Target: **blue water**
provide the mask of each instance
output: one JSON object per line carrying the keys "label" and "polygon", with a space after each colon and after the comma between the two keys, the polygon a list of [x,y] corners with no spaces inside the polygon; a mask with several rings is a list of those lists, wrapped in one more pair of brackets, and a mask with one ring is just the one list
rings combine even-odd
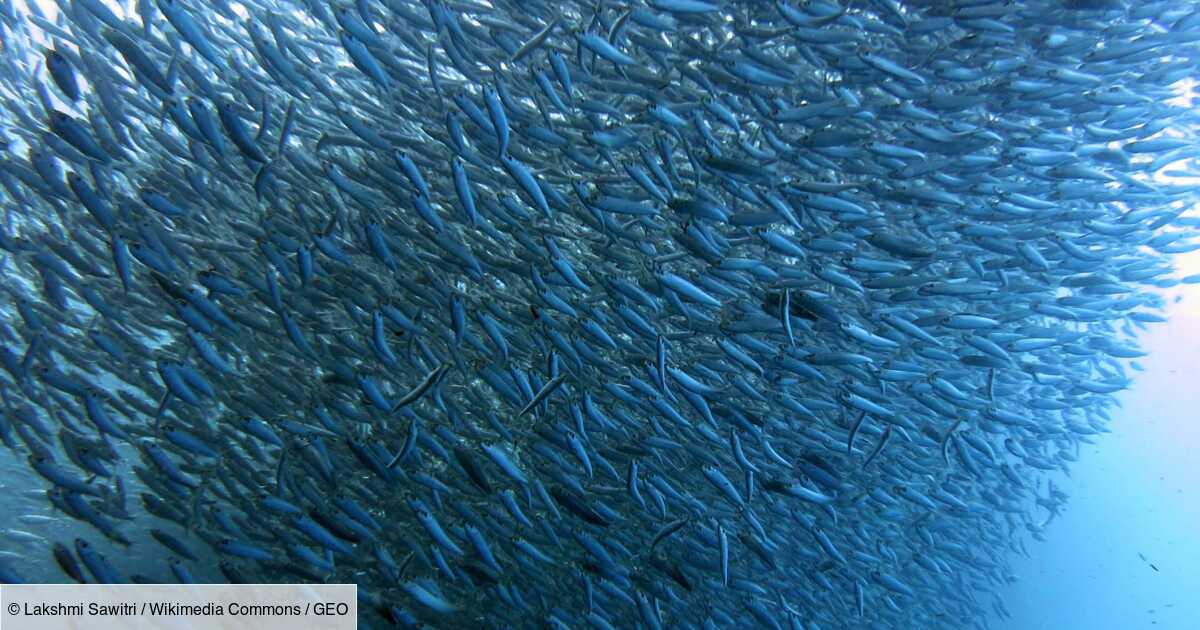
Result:
{"label": "blue water", "polygon": [[[1200,558],[1200,470],[1196,456],[1200,449],[1200,389],[1197,385],[1200,348],[1200,293],[1183,291],[1184,301],[1170,306],[1171,321],[1147,334],[1143,345],[1151,354],[1141,361],[1146,370],[1132,389],[1120,397],[1124,407],[1111,425],[1112,433],[1083,448],[1069,478],[1059,475],[1055,482],[1072,497],[1063,515],[1046,529],[1044,542],[1030,545],[1031,558],[1015,557],[1013,571],[1018,581],[1001,592],[1014,618],[996,627],[1017,630],[1068,628],[1115,630],[1139,628],[1190,629],[1200,620]],[[1195,264],[1194,256],[1183,264]]]}
{"label": "blue water", "polygon": [[[2,3],[0,310],[5,447],[0,449],[0,566],[6,579],[64,582],[50,545],[74,548],[90,580],[223,581],[235,572],[252,580],[358,582],[363,626],[618,628],[969,628],[982,630],[1200,628],[1200,280],[1196,90],[1200,4],[1111,0],[771,2],[655,0],[598,3],[366,0],[336,5],[304,0]],[[116,454],[99,476],[62,442],[102,439]],[[153,529],[185,541],[199,559],[170,565]],[[120,430],[103,427],[84,403],[98,401]],[[282,440],[245,430],[249,416]],[[123,247],[135,252],[124,279]]]}

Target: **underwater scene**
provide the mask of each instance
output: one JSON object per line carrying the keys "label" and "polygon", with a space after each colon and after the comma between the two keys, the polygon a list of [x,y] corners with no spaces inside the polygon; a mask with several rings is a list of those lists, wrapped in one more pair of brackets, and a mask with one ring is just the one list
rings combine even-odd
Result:
{"label": "underwater scene", "polygon": [[359,628],[1193,630],[1200,627],[1200,191],[1200,2],[1173,0],[0,0],[0,583],[357,583]]}

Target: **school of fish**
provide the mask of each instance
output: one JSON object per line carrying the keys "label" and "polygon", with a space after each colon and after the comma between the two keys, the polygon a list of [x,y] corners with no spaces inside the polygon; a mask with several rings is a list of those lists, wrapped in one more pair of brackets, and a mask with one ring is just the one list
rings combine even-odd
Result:
{"label": "school of fish", "polygon": [[[362,628],[986,628],[1009,613],[996,591],[1014,579],[1008,560],[1060,513],[1069,497],[1050,481],[1107,428],[1138,359],[1137,332],[1164,319],[1162,289],[1180,283],[1170,256],[1200,248],[1193,214],[1197,116],[1181,86],[1197,75],[1200,9],[1195,2],[1100,0],[597,0],[208,0],[0,2],[0,195],[3,205],[0,331],[3,457],[36,475],[43,513],[21,518],[32,529],[52,519],[79,521],[78,539],[8,531],[33,551],[0,561],[2,581],[18,582],[29,565],[58,566],[60,581],[309,582],[357,582]],[[128,566],[124,548],[151,550],[151,566]]]}

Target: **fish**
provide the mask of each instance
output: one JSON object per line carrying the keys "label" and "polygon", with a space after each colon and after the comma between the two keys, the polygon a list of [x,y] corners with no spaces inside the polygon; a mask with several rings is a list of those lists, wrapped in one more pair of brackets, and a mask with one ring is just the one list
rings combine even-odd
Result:
{"label": "fish", "polygon": [[8,529],[3,532],[4,537],[14,542],[23,543],[45,543],[45,538],[36,534],[16,529]]}
{"label": "fish", "polygon": [[[640,3],[441,0],[200,2],[139,0],[129,12],[93,1],[5,6],[0,142],[0,458],[34,490],[15,493],[14,518],[47,534],[6,527],[18,571],[0,566],[0,581],[24,580],[54,557],[45,581],[106,582],[357,583],[363,627],[656,627],[986,628],[990,614],[1005,617],[1010,561],[1068,508],[1070,496],[1051,481],[1103,441],[1140,369],[1142,331],[1168,321],[1164,289],[1199,281],[1175,271],[1175,257],[1200,247],[1194,188],[1166,174],[1197,171],[1194,115],[1171,100],[1193,71],[1200,21],[1188,7],[1111,1],[911,2],[656,0]],[[168,560],[148,565],[123,548],[167,551]]]}

